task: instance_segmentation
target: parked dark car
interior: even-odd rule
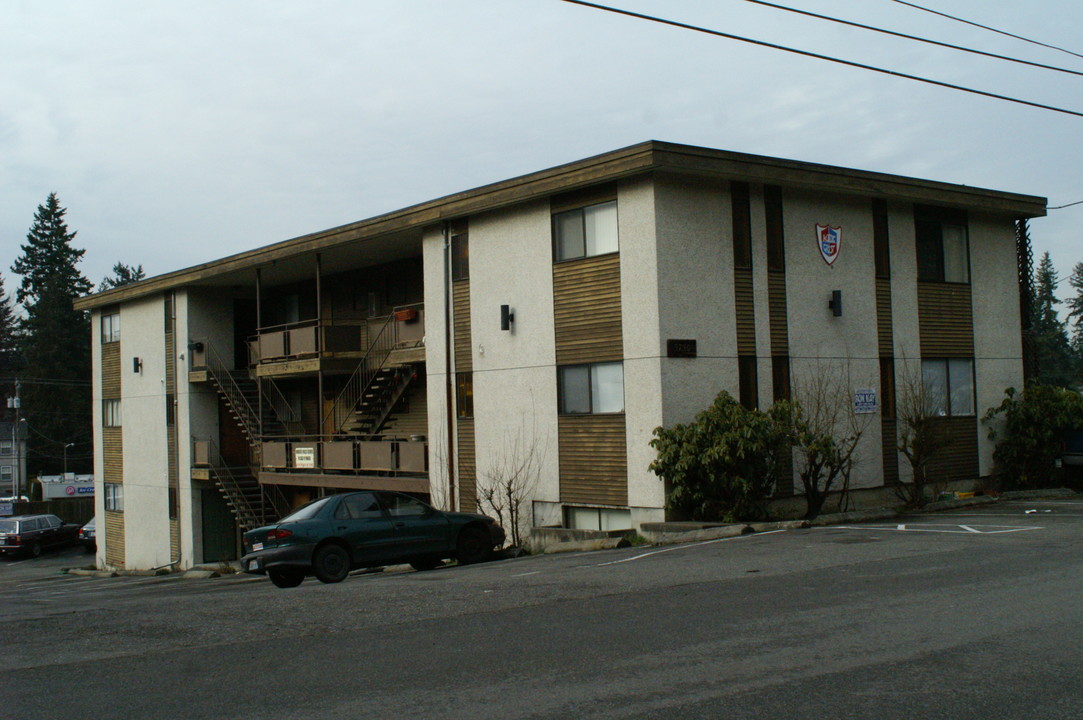
[[[47,514],[0,517],[0,552],[7,554],[20,554],[30,557],[39,557],[43,550],[75,544],[80,526],[75,523],[64,523],[57,515]]]
[[[92,553],[96,552],[96,517],[94,517],[79,529],[78,534],[78,540],[83,546],[87,553]]]
[[[304,505],[274,524],[246,532],[243,538],[242,570],[247,573],[268,575],[277,588],[296,587],[310,573],[324,583],[340,582],[354,569],[409,562],[416,570],[431,570],[447,558],[455,558],[463,565],[488,559],[495,547],[504,543],[505,532],[495,520],[481,514],[439,511],[412,496],[391,492],[362,491],[328,496]]]

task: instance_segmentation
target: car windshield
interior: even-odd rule
[[[279,520],[280,523],[285,522],[309,519],[313,517],[320,512],[334,496],[329,496],[314,501],[302,506]]]
[[[13,521],[0,521],[0,533],[13,533],[17,532],[17,522]]]

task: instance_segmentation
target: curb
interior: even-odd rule
[[[825,514],[820,515],[808,522],[808,527],[820,527],[830,525],[857,522],[864,522],[895,518],[901,513],[893,509],[879,508],[870,510]]]
[[[1081,494],[1067,488],[1054,488],[1056,489],[1034,490],[1008,491],[1000,494],[1000,498],[1006,500],[1023,500],[1046,499],[1073,498],[1079,498]]]
[[[933,502],[927,504],[918,512],[934,512],[939,511],[979,505],[993,504],[999,502],[999,498],[991,496],[973,496],[975,497],[948,500]]]
[[[116,572],[110,571],[90,570],[82,568],[71,568],[67,570],[67,574],[71,575],[87,577],[96,577],[100,578],[115,577],[119,576]]]
[[[557,553],[590,551],[628,547],[632,544],[624,537],[618,538],[602,538],[590,540],[561,542],[550,544],[541,549],[541,554],[552,554]]]

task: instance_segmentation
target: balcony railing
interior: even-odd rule
[[[300,439],[263,441],[261,456],[263,469],[268,470],[308,473],[330,472],[334,473],[396,475],[425,475],[428,471],[428,443],[423,439],[336,440],[324,441],[314,438]]]

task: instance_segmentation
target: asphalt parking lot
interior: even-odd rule
[[[281,591],[259,576],[185,581],[181,576],[89,578],[59,574],[66,563],[85,564],[79,549],[31,561],[0,561],[1,706],[18,708],[17,718],[86,716],[88,706],[126,717],[364,717],[391,712],[413,717],[472,717],[481,711],[497,717],[612,717],[784,717],[1012,717],[1077,718],[1083,691],[1066,677],[1078,677],[1078,649],[1083,639],[1083,608],[1078,591],[1083,563],[1083,501],[1004,501],[990,506],[855,525],[781,531],[689,544],[531,557],[435,571],[356,574],[337,586],[308,580],[299,588]],[[107,682],[96,667],[125,682]],[[162,684],[162,667],[177,682]],[[223,716],[221,697],[231,702]]]

